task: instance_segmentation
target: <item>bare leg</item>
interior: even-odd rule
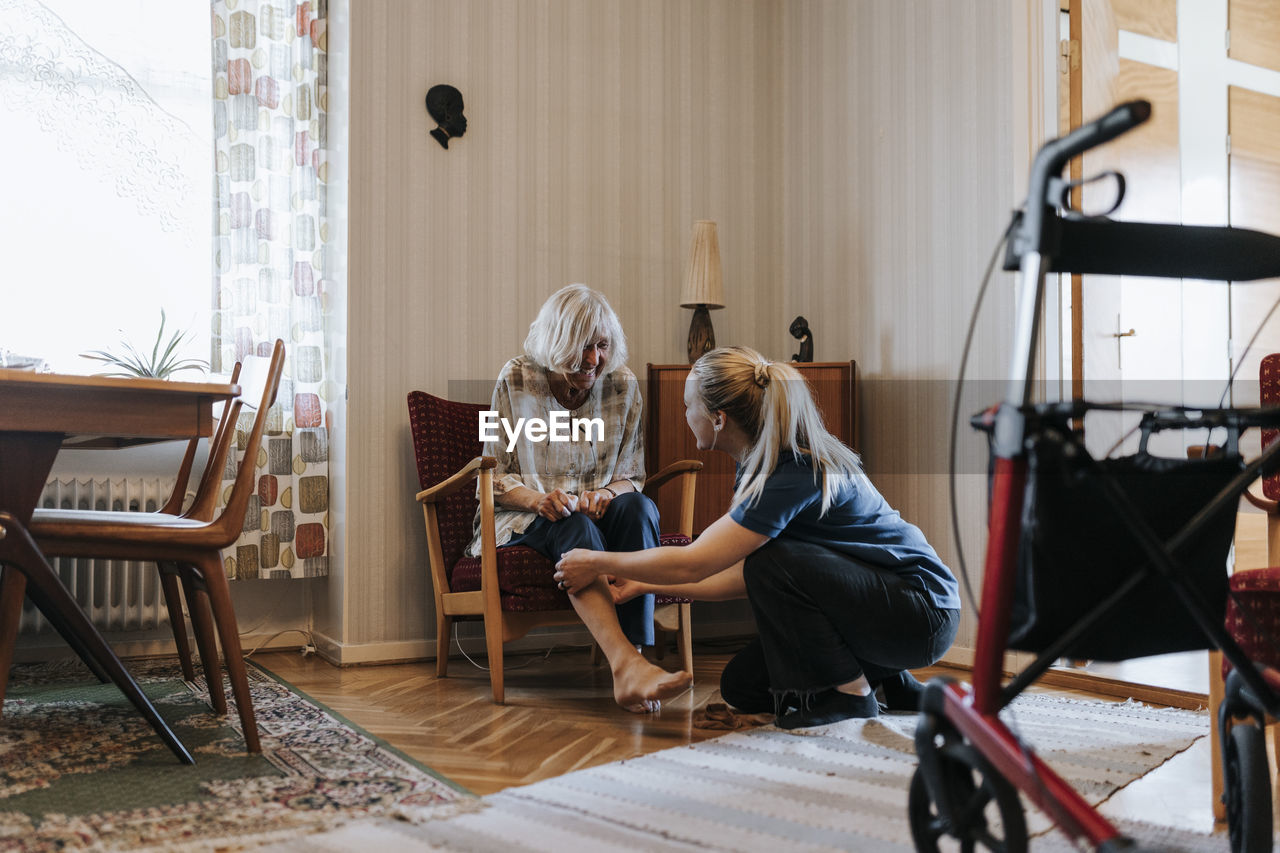
[[[589,587],[570,597],[570,601],[598,644],[609,663],[613,677],[615,701],[624,708],[640,712],[656,709],[656,703],[662,699],[674,697],[688,689],[692,681],[692,674],[683,671],[669,672],[648,662],[627,639],[620,628],[611,595],[602,580],[598,580]]]
[[[837,685],[835,689],[839,692],[851,695],[859,695],[864,696],[872,692],[870,684],[864,675],[860,675],[857,679],[843,684]]]

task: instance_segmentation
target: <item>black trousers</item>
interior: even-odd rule
[[[777,712],[789,693],[800,699],[864,675],[874,684],[902,671],[935,663],[953,643],[959,624],[959,610],[936,608],[926,595],[893,570],[866,565],[824,546],[778,538],[751,554],[744,563],[744,581],[760,635],[724,667],[720,688],[726,703],[746,712]]]
[[[568,517],[552,522],[540,516],[522,533],[513,537],[507,544],[531,547],[553,561],[558,561],[563,554],[575,548],[618,552],[635,551],[659,546],[659,511],[651,499],[640,493],[630,492],[619,495],[611,501],[603,517],[596,521],[577,511]],[[635,645],[654,645],[654,596],[650,594],[637,597],[617,607],[619,623],[628,640]]]

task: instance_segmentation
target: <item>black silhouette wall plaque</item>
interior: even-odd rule
[[[790,323],[789,331],[792,336],[800,341],[800,352],[792,356],[792,362],[808,363],[813,361],[813,337],[806,319],[802,316],[798,316]]]
[[[451,85],[439,84],[430,88],[426,95],[425,102],[429,114],[439,126],[429,132],[446,150],[450,137],[461,137],[466,132],[467,120],[463,114],[464,106],[461,92]]]

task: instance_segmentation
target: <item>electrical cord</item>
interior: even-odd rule
[[[523,663],[516,666],[504,666],[504,672],[523,668],[540,661],[546,661],[554,650],[558,648],[569,648],[588,649],[590,645],[577,646],[554,644],[540,656],[536,655]],[[453,622],[453,639],[459,650],[467,661],[480,670],[489,672],[491,667],[480,664],[470,656],[462,645],[458,636],[458,622]],[[447,654],[447,649],[443,653]],[[442,652],[437,650],[438,654]]]
[[[291,633],[300,633],[306,638],[306,642],[302,650],[303,655],[307,654],[314,653],[315,649],[314,637],[311,631],[306,629],[291,628],[278,631],[260,642],[252,649],[242,654],[243,659],[247,659],[260,650],[274,639],[280,636]]]
[[[960,530],[956,484],[958,432],[959,413],[968,360],[981,308],[997,262],[1002,249],[1019,219],[1019,211],[1015,211],[994,249],[985,271],[972,311],[961,356],[951,414],[948,482],[953,540],[957,556],[957,566],[976,618],[980,618],[979,602],[974,593],[965,558]]]

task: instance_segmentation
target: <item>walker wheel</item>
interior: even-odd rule
[[[1259,853],[1272,850],[1272,808],[1270,774],[1266,752],[1264,729],[1253,720],[1233,724],[1223,738],[1224,789],[1231,850],[1235,853]]]
[[[958,839],[960,850],[966,853],[979,849],[1000,853],[1025,853],[1028,848],[1028,837],[1023,808],[1016,789],[1005,779],[994,772],[987,760],[975,749],[961,740],[959,734],[952,731],[937,735],[942,742],[934,745],[939,778],[931,781],[936,786],[937,800],[933,794],[923,766],[918,767],[911,781],[908,809],[911,830],[916,849],[922,853],[937,853],[944,835]]]

